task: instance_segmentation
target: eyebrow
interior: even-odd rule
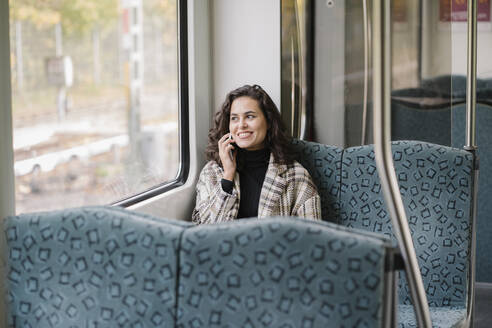
[[[256,111],[246,111],[246,112],[238,114],[234,113],[231,113],[231,116],[248,115],[249,114],[257,114]]]

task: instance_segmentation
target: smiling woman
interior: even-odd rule
[[[315,186],[308,172],[297,162],[292,159],[290,136],[286,134],[277,108],[267,93],[258,85],[246,85],[230,92],[215,118],[215,125],[210,131],[206,155],[209,161],[202,170],[197,187],[197,197],[196,206],[193,212],[193,221],[197,223],[213,223],[253,217],[261,218],[278,215],[287,216],[296,216],[318,220],[321,220],[320,199]]]
[[[258,103],[255,99],[245,96],[237,98],[233,103],[232,102],[229,128],[232,138],[240,148],[248,150],[258,150],[264,148],[264,141],[266,134],[268,125],[266,119],[261,110]]]

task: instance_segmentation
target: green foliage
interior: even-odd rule
[[[89,32],[95,27],[102,27],[114,21],[118,16],[118,0],[9,0],[10,12],[10,16],[12,20],[28,21],[39,27],[46,27],[61,23],[65,34],[78,34],[83,35]]]

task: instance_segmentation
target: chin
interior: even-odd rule
[[[238,147],[242,149],[247,150],[245,149],[252,147],[248,144],[242,144],[244,145],[237,144]]]

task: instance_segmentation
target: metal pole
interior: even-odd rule
[[[364,32],[364,79],[363,102],[362,124],[361,141],[361,145],[366,145],[366,131],[367,121],[368,99],[368,86],[369,64],[370,59],[369,55],[370,31],[368,15],[368,9],[367,0],[363,0],[363,10]]]
[[[401,249],[405,264],[405,269],[417,320],[418,327],[432,327],[427,299],[414,248],[411,235],[392,160],[391,143],[391,101],[390,97],[391,85],[391,7],[390,0],[373,2],[373,66],[374,130],[374,135],[376,163],[386,204],[390,215],[394,231]]]
[[[476,149],[476,83],[477,61],[477,0],[468,1],[467,15],[468,13],[467,40],[467,91],[466,114],[466,136],[465,149]]]
[[[468,289],[467,320],[468,327],[473,325],[474,295],[476,255],[476,220],[477,208],[478,186],[478,177],[479,173],[477,147],[476,140],[476,88],[477,66],[477,0],[468,1],[467,12],[467,91],[466,114],[466,139],[464,149],[470,151],[474,157],[473,201],[471,213],[472,221],[471,237],[469,278]]]

